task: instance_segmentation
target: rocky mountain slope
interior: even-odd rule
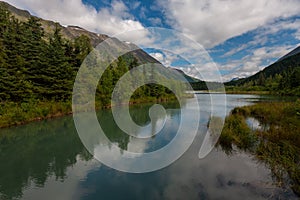
[[[1,1],[0,2],[0,6],[5,8],[11,12],[13,16],[15,16],[18,20],[22,21],[26,21],[31,17],[37,18],[39,19],[42,26],[45,31],[45,36],[52,34],[58,25],[61,30],[62,37],[69,40],[73,40],[81,35],[85,35],[89,37],[91,41],[92,46],[95,47],[100,43],[105,40],[111,37],[107,36],[109,35],[95,33],[88,31],[81,27],[73,25],[65,26],[60,25],[58,22],[54,22],[52,21],[39,18],[30,14],[28,11],[19,9],[5,2]],[[159,62],[144,51],[136,46],[134,47],[138,49],[130,53],[138,60],[139,64],[144,63],[159,63]],[[133,44],[124,42],[114,38],[114,41],[116,46],[120,45],[122,46],[127,45],[135,45]]]

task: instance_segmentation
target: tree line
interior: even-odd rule
[[[234,86],[227,85],[227,89],[231,90],[246,91],[269,91],[270,93],[282,95],[299,96],[300,96],[300,68],[299,66],[297,67],[289,67],[282,71],[282,72],[267,76],[265,73],[259,73],[256,79],[253,79],[245,81]]]
[[[0,11],[0,102],[24,102],[36,99],[43,101],[70,101],[72,96],[72,91],[73,85],[77,72],[83,61],[92,49],[90,38],[86,35],[82,35],[72,40],[68,40],[62,37],[59,24],[57,24],[52,34],[46,34],[38,18],[32,17],[23,23],[17,19],[6,9],[2,7]],[[101,105],[106,105],[109,101],[111,93],[118,79],[128,71],[139,64],[137,59],[132,55],[128,54],[118,58],[105,72],[104,76],[99,82],[99,86],[97,92],[97,100],[99,100]],[[159,98],[171,94],[170,90],[158,85],[146,85],[135,92],[133,96],[134,99],[150,97]]]
[[[0,89],[1,87],[0,98],[1,101],[21,101],[33,98],[42,99],[51,99],[64,100],[69,99],[73,81],[77,70],[85,56],[90,52],[92,48],[88,37],[83,35],[77,38],[73,41],[69,41],[62,38],[58,23],[56,26],[53,34],[46,36],[39,19],[32,17],[25,22],[21,22],[11,15],[11,13],[4,8],[0,8],[0,71],[1,75],[0,80]]]

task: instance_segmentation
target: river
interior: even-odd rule
[[[271,172],[264,164],[257,161],[254,156],[248,153],[241,151],[228,155],[219,148],[215,148],[203,159],[198,158],[199,149],[207,128],[207,124],[210,117],[210,94],[197,94],[201,108],[200,128],[199,132],[190,148],[176,161],[167,167],[154,172],[139,174],[134,174],[117,171],[106,166],[93,158],[83,145],[77,133],[72,116],[68,116],[60,118],[31,123],[27,125],[9,128],[0,130],[0,199],[32,199],[55,200],[81,199],[85,200],[104,199],[297,199],[289,189],[282,189],[273,184]],[[150,152],[161,148],[174,138],[180,119],[180,110],[175,103],[164,104],[169,109],[165,126],[160,133],[145,141],[138,142],[131,136],[124,134],[115,124],[110,110],[102,110],[97,113],[99,120],[109,139],[123,149],[136,152]],[[226,115],[235,107],[252,104],[262,100],[270,100],[270,98],[256,95],[227,95]],[[149,120],[147,113],[150,105],[134,105],[130,110],[134,120],[141,125],[145,125]],[[187,99],[186,104],[193,104],[196,99]],[[223,102],[217,102],[214,108],[218,109]]]

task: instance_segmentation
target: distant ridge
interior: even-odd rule
[[[300,53],[300,46],[298,47],[287,54],[279,59],[277,62],[278,62],[285,59],[289,57]]]
[[[233,80],[229,82],[226,83],[226,85],[235,85],[239,86],[250,82],[251,81],[257,82],[262,76],[264,79],[268,78],[277,74],[282,74],[287,71],[293,68],[300,66],[300,46],[299,46],[279,59],[279,60],[253,75],[246,78],[244,78],[237,80]]]

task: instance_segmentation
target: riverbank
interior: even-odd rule
[[[270,169],[278,185],[284,187],[289,187],[300,197],[300,128],[300,101],[299,99],[295,102],[270,102],[258,103],[254,105],[236,108],[232,111],[230,115],[226,118],[224,128],[220,137],[217,145],[227,152],[229,154],[233,153],[237,149],[249,152],[254,155],[257,160],[266,164]],[[252,129],[246,121],[250,118],[255,118],[263,129]]]
[[[0,128],[4,128],[8,127],[21,125],[36,121],[40,121],[46,119],[55,118],[72,114],[71,102],[67,102],[45,101],[29,101],[27,102],[18,103],[12,102],[7,102],[0,104]]]
[[[215,90],[201,90],[189,91],[189,93],[196,94],[245,94],[262,95],[271,95],[273,94],[269,91],[254,91],[242,90],[238,90],[226,89],[225,91]]]
[[[272,94],[272,92],[268,90],[266,90],[266,88],[258,86],[249,88],[249,87],[232,86],[225,86],[226,92],[228,94],[250,94],[261,95],[265,95]]]
[[[260,86],[242,87],[244,86],[225,86],[226,93],[229,94],[248,94],[267,95],[286,96],[295,96],[300,97],[300,88],[285,88],[283,89],[271,88]]]
[[[7,102],[0,104],[0,128],[5,128],[27,124],[31,122],[39,121],[47,119],[56,118],[66,116],[72,114],[72,105],[71,101],[64,102],[54,101],[47,101],[31,100],[29,101],[20,103],[12,102]],[[175,95],[168,95],[170,96],[159,97],[161,98],[149,97],[145,97],[136,99],[132,99],[129,103],[130,105],[146,103],[159,102],[165,102],[176,101]],[[111,105],[103,105],[99,102],[96,101],[95,105],[97,110],[111,108]]]
[[[243,90],[239,91],[239,90],[237,91],[226,91],[226,94],[246,94],[261,95],[271,95],[271,92],[267,91],[241,91]]]

